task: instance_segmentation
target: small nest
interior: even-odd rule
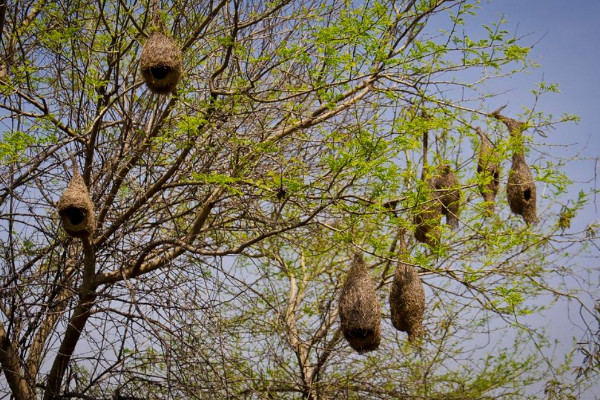
[[[67,189],[63,193],[58,202],[57,206],[58,212],[65,230],[70,236],[81,238],[87,237],[92,235],[95,229],[95,222],[94,207],[87,189],[82,177],[76,169]]]
[[[495,198],[499,190],[500,182],[500,166],[499,162],[493,160],[497,158],[492,144],[478,127],[476,128],[482,142],[479,153],[479,157],[477,167],[477,173],[481,182],[484,183],[479,184],[479,190],[486,204],[486,208],[489,213],[493,213],[495,208]]]
[[[507,195],[509,204],[512,212],[522,216],[524,220],[527,224],[534,224],[537,222],[536,191],[535,183],[530,169],[526,162],[525,158],[522,154],[514,153],[511,169],[509,172],[507,187]]]
[[[446,216],[446,222],[454,229],[458,228],[460,211],[461,192],[459,188],[459,183],[454,173],[448,164],[441,164],[440,169],[441,173],[433,179],[433,186],[438,192],[439,200],[442,205],[441,210],[442,214]]]
[[[442,214],[442,206],[439,199],[439,193],[433,190],[430,190],[427,196],[426,201],[417,206],[413,219],[415,226],[414,236],[416,240],[432,247],[435,247],[439,242],[441,235],[440,223]],[[433,189],[431,180],[429,182],[430,189]]]
[[[397,329],[408,333],[408,338],[411,342],[422,336],[424,332],[422,324],[425,306],[425,295],[423,285],[417,271],[414,267],[400,261],[395,272],[389,298],[392,324]]]
[[[144,46],[141,55],[140,64],[142,75],[148,87],[153,93],[160,94],[168,94],[174,92],[182,74],[182,57],[181,50],[171,38],[159,32],[155,32],[149,37]]]
[[[377,349],[381,339],[381,311],[374,284],[370,278],[366,269],[365,263],[361,255],[356,254],[341,293],[339,301],[339,312],[342,332],[351,347],[360,354]]]

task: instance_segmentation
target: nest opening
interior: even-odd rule
[[[361,339],[367,338],[369,336],[373,336],[375,332],[371,329],[355,328],[349,331],[348,334],[351,337]]]
[[[67,218],[68,218],[69,222],[75,227],[76,227],[85,221],[86,213],[85,209],[77,207],[69,207],[62,211],[62,215]]]
[[[524,199],[527,201],[531,199],[531,190],[532,189],[528,188],[524,191]]]
[[[173,72],[172,68],[165,66],[156,66],[149,68],[150,72],[155,79],[160,80],[164,79],[172,70]]]

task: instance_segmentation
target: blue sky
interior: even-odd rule
[[[530,106],[533,98],[528,92],[542,80],[559,84],[560,93],[546,96],[540,104],[539,109],[556,116],[566,113],[575,114],[581,117],[581,122],[560,125],[545,138],[535,138],[536,142],[559,146],[549,147],[549,151],[561,157],[577,159],[567,166],[566,172],[574,182],[569,197],[574,198],[579,190],[600,189],[600,75],[600,0],[483,0],[477,18],[480,23],[489,23],[503,16],[508,20],[507,29],[518,37],[524,37],[524,43],[534,44],[531,56],[541,67],[514,78],[501,80],[497,83],[510,91],[498,99],[499,104],[508,104],[509,114],[520,112],[520,106]],[[572,304],[558,303],[542,321],[529,321],[534,325],[548,325],[550,335],[562,342],[558,352],[564,354],[569,347],[572,338],[582,334],[569,323],[564,323],[567,319],[580,325],[579,309]],[[574,231],[581,230],[590,224],[600,222],[600,196],[595,196],[580,215],[574,220],[572,226]],[[590,259],[573,259],[573,262],[600,270],[598,258],[600,254],[592,247]],[[596,384],[596,393],[589,391],[581,399],[593,399],[600,395],[600,385]],[[597,299],[600,283],[596,283],[596,292],[593,296]],[[593,305],[593,299],[589,297],[588,305]],[[575,362],[582,361],[578,355]]]
[[[523,98],[531,100],[527,93],[535,83],[543,80],[558,83],[561,93],[545,97],[539,108],[557,116],[565,112],[579,115],[581,119],[579,124],[564,124],[550,134],[549,140],[570,145],[560,151],[571,157],[580,152],[585,161],[575,163],[568,171],[571,176],[585,187],[584,182],[594,178],[595,163],[592,159],[600,155],[600,137],[598,133],[600,125],[600,78],[597,73],[600,67],[600,1],[592,0],[575,0],[571,1],[557,0],[484,0],[478,17],[484,22],[496,19],[502,14],[508,21],[509,30],[517,36],[526,36],[525,42],[534,44],[531,55],[542,66],[530,73],[511,80],[503,80],[502,84],[507,85],[513,90],[506,98],[512,110],[516,112],[521,105]],[[594,215],[586,214],[586,219],[598,220],[598,212],[594,209]],[[594,187],[594,182],[589,182],[586,187]]]

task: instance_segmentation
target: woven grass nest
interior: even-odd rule
[[[446,222],[454,229],[458,228],[460,211],[460,203],[462,195],[460,190],[458,181],[455,174],[448,163],[442,163],[439,169],[440,173],[433,180],[433,187],[438,193],[438,198],[441,203],[441,213],[446,216]]]
[[[513,155],[511,170],[509,172],[507,186],[507,196],[511,211],[516,214],[521,215],[527,224],[535,224],[537,220],[536,191],[536,186],[530,169],[526,162],[524,155],[517,153]]]
[[[515,143],[515,149],[513,153],[511,170],[509,172],[507,187],[507,197],[511,211],[516,214],[521,215],[527,224],[533,224],[537,222],[537,199],[536,186],[530,169],[525,160],[525,146],[523,142],[523,131],[528,128],[526,123],[505,116],[500,113],[502,107],[491,114],[491,115],[505,124],[509,131],[511,137]]]
[[[425,295],[423,285],[416,269],[412,266],[400,261],[395,272],[389,297],[392,325],[400,331],[407,332],[409,341],[413,341],[422,336],[424,332],[422,324],[425,307]]]
[[[364,260],[360,254],[356,254],[354,258],[339,300],[339,311],[342,333],[352,348],[360,354],[378,349],[381,339],[381,310],[374,284],[368,274]]]
[[[479,190],[486,204],[486,208],[488,212],[493,213],[495,208],[495,198],[499,190],[500,182],[500,163],[494,159],[497,159],[493,146],[493,145],[478,126],[476,130],[481,139],[481,144],[477,166],[477,173],[483,183],[479,185]]]
[[[65,231],[71,236],[79,238],[92,236],[95,229],[95,222],[94,207],[87,188],[82,177],[76,168],[74,168],[74,174],[67,187],[61,196],[58,202],[57,207]]]
[[[432,180],[428,180],[429,191],[424,202],[417,206],[413,219],[415,226],[414,238],[418,241],[433,247],[438,244],[442,233],[440,227],[442,212],[442,205],[439,198],[439,193],[435,189]]]
[[[154,32],[148,39],[143,47],[140,62],[141,71],[145,82],[148,87],[153,93],[160,94],[168,94],[174,92],[182,74],[182,54],[180,49],[171,37],[159,32]]]

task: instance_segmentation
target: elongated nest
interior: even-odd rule
[[[479,156],[477,166],[477,174],[481,183],[478,186],[480,192],[486,204],[486,208],[488,212],[493,213],[495,208],[495,198],[499,190],[500,182],[500,164],[497,160],[497,156],[494,150],[492,143],[485,136],[482,131],[478,127],[478,132],[482,142],[479,152]]]
[[[417,205],[413,218],[415,226],[414,236],[417,241],[428,245],[434,247],[438,244],[441,236],[441,227],[442,205],[439,199],[439,193],[433,190],[432,183],[430,180],[429,185],[431,190],[428,192],[427,197],[423,203]]]
[[[174,92],[182,74],[182,54],[180,49],[170,36],[155,31],[148,39],[143,47],[140,62],[140,66],[143,78],[149,88],[153,93],[162,94],[168,94]]]
[[[438,198],[442,205],[441,210],[442,214],[446,216],[446,222],[454,229],[458,228],[460,211],[460,203],[462,195],[459,186],[460,186],[455,174],[449,164],[442,164],[439,169],[440,173],[433,180],[433,186],[438,192]]]
[[[422,336],[424,332],[422,323],[425,307],[425,295],[422,282],[416,270],[413,266],[399,262],[395,272],[389,298],[392,324],[397,329],[408,333],[408,338],[411,342]]]
[[[70,236],[81,238],[93,235],[95,228],[95,222],[94,207],[87,188],[81,176],[76,170],[67,188],[63,193],[60,198],[57,205],[58,212],[65,230]]]
[[[351,347],[360,354],[377,349],[381,339],[381,310],[374,284],[370,278],[366,269],[365,263],[361,255],[357,254],[354,258],[339,300],[339,312],[342,332]]]
[[[533,224],[537,222],[536,190],[536,186],[530,169],[526,162],[525,158],[522,154],[514,153],[511,169],[509,172],[507,187],[507,195],[509,204],[512,212],[522,216],[524,220],[527,224]]]

